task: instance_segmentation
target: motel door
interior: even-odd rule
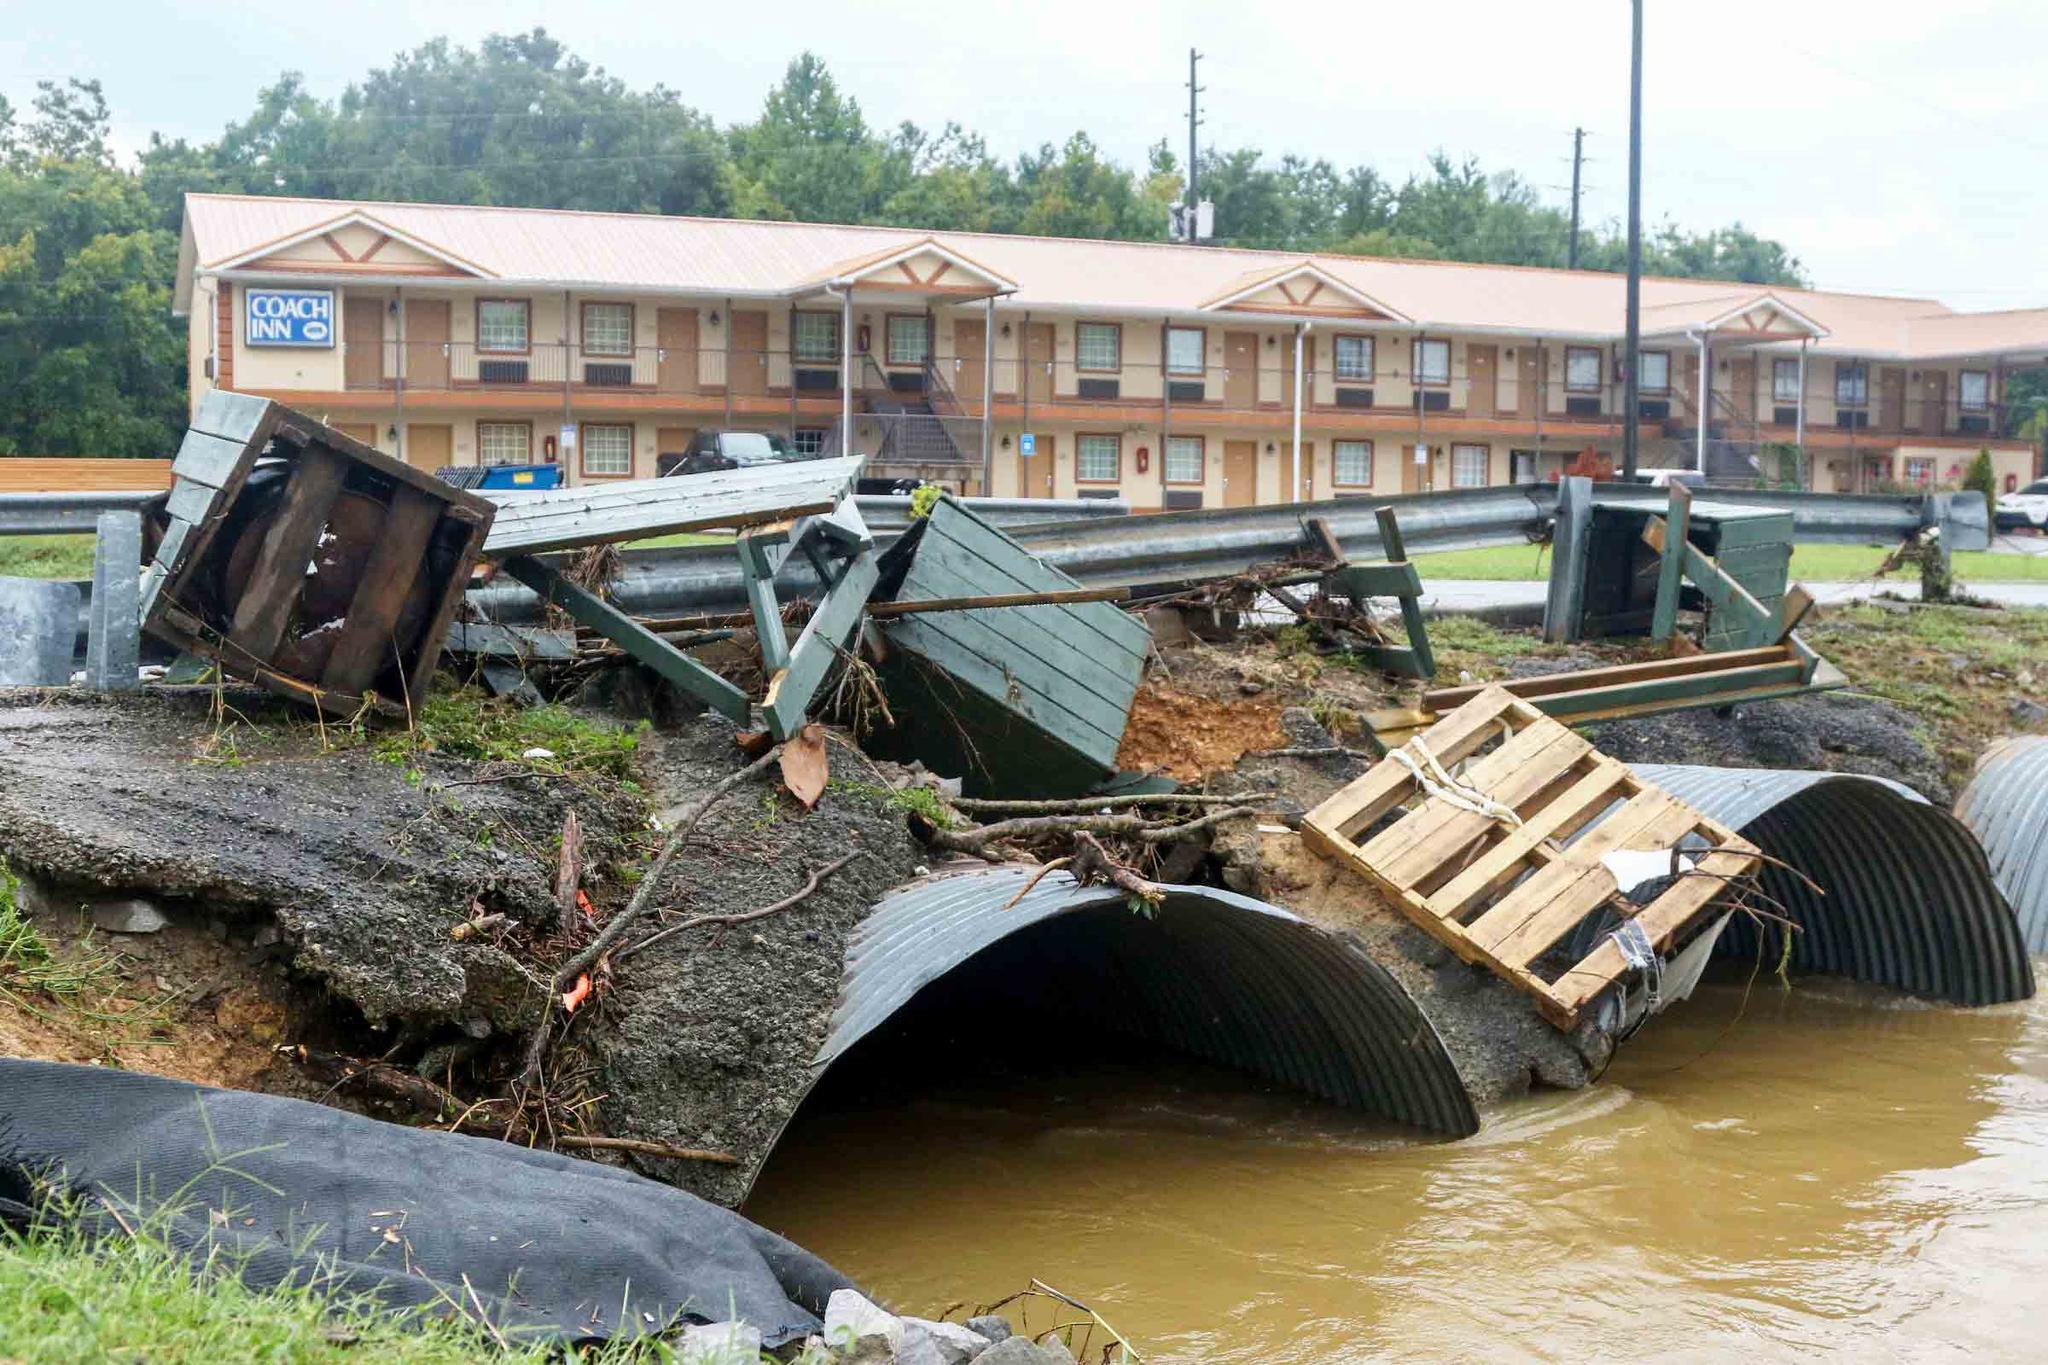
[[[1036,403],[1045,402],[1053,396],[1054,382],[1052,374],[1054,353],[1054,328],[1052,323],[1032,323],[1026,327],[1026,384],[1029,401]]]
[[[765,396],[768,386],[768,315],[764,310],[732,311],[730,318],[730,385],[733,395]]]
[[[955,396],[967,411],[980,414],[984,394],[986,355],[986,335],[983,321],[974,319],[956,319],[954,333],[954,371],[952,385]]]
[[[1224,442],[1224,465],[1223,507],[1247,507],[1257,504],[1257,462],[1258,442],[1254,440],[1232,440]]]
[[[1540,369],[1542,362],[1541,347],[1526,343],[1516,348],[1517,367],[1517,416],[1533,419],[1537,416],[1539,400],[1542,390]]]
[[[1743,355],[1729,361],[1729,390],[1733,419],[1739,424],[1746,425],[1754,423],[1756,416],[1757,363],[1754,355]]]
[[[383,339],[384,302],[376,297],[349,297],[344,300],[343,325],[344,357],[344,386],[349,389],[371,389],[381,387],[386,374]]]
[[[1497,368],[1498,348],[1494,345],[1468,344],[1466,348],[1468,387],[1466,406],[1467,416],[1490,418],[1497,412]]]
[[[1053,473],[1056,463],[1056,436],[1041,432],[1035,438],[1036,453],[1030,456],[1018,455],[1018,496],[1023,497],[1053,497]]]
[[[407,463],[425,472],[432,473],[453,463],[452,426],[444,424],[409,423],[405,430],[405,458]]]
[[[1942,435],[1946,429],[1947,371],[1931,369],[1923,372],[1920,410],[1918,427],[1923,434]]]
[[[1240,411],[1248,410],[1256,406],[1258,394],[1258,334],[1250,332],[1227,332],[1224,337],[1225,355],[1224,400],[1226,407]]]
[[[450,335],[450,306],[447,300],[408,300],[404,303],[405,345],[403,372],[411,387],[427,389],[445,389],[449,386],[450,366],[448,350]]]
[[[697,393],[699,384],[699,335],[698,314],[695,308],[658,308],[656,317],[658,357],[657,387],[660,392],[674,394]]]

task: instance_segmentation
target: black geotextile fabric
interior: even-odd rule
[[[686,1192],[614,1168],[480,1138],[411,1129],[306,1102],[89,1067],[0,1058],[0,1200],[47,1181],[81,1196],[80,1209],[109,1235],[140,1216],[182,1250],[223,1246],[240,1255],[244,1280],[261,1285],[326,1277],[397,1306],[459,1306],[474,1315],[478,1301],[499,1329],[570,1340],[639,1335],[690,1321],[744,1320],[774,1346],[819,1329],[825,1299],[850,1281],[793,1243]]]

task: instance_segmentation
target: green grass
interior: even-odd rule
[[[640,727],[628,728],[599,721],[556,704],[524,707],[505,699],[492,699],[475,688],[439,690],[422,700],[411,730],[389,733],[376,740],[377,756],[396,764],[410,764],[418,753],[433,752],[480,761],[517,763],[540,771],[578,776],[597,774],[630,780]],[[548,757],[526,757],[535,749],[548,750]]]
[[[620,548],[629,550],[695,546],[715,544],[730,544],[735,537],[727,533],[694,533],[684,532],[621,544]]]
[[[364,1299],[306,1287],[252,1289],[221,1269],[198,1269],[150,1236],[92,1245],[72,1231],[42,1230],[23,1234],[0,1232],[0,1360],[28,1365],[67,1365],[87,1361],[149,1362],[153,1365],[211,1365],[215,1362],[396,1362],[400,1365],[458,1365],[479,1361],[540,1365],[549,1361],[674,1360],[667,1348],[632,1352],[622,1348],[598,1354],[504,1347],[468,1320],[391,1313]]]
[[[1505,546],[1418,556],[1414,561],[1423,579],[1475,581],[1540,581],[1548,578],[1550,563],[1548,552],[1535,546]],[[1791,571],[1794,578],[1814,582],[1858,581],[1870,577],[1889,551],[1884,547],[1806,544],[1795,547]],[[1956,576],[1965,583],[2048,581],[2048,556],[1959,552],[1954,557]],[[1917,582],[1917,571],[1892,575],[1903,582]]]
[[[92,535],[37,535],[33,536],[0,536],[0,576],[10,576],[55,579],[84,579],[91,578],[94,540]]]

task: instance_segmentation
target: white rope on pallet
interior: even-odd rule
[[[1401,747],[1389,751],[1387,756],[1406,769],[1425,793],[1460,809],[1516,826],[1524,823],[1512,808],[1494,800],[1482,791],[1450,774],[1417,734]]]

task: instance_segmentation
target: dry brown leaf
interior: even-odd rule
[[[812,721],[783,745],[779,761],[783,782],[792,794],[808,809],[813,808],[824,792],[829,776],[826,738],[823,726]]]

